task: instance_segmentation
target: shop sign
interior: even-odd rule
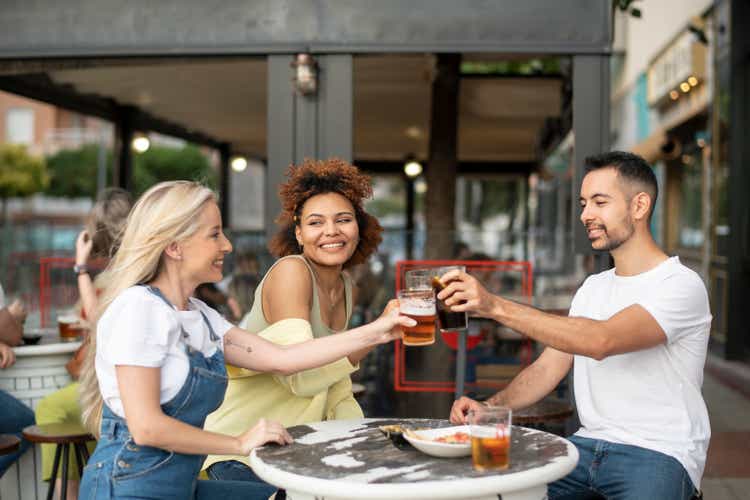
[[[696,40],[693,34],[687,31],[682,34],[653,60],[648,69],[648,102],[650,106],[660,105],[671,100],[675,100],[689,91],[704,80],[706,73],[706,46]]]

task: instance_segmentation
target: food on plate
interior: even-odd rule
[[[433,440],[441,443],[454,444],[465,444],[470,442],[470,437],[468,433],[459,431],[452,434],[447,435],[438,437]]]

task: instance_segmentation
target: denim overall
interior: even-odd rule
[[[119,499],[169,499],[218,498],[225,500],[232,498],[254,499],[253,490],[238,481],[198,481],[197,477],[206,455],[193,455],[174,452],[154,447],[137,445],[132,438],[125,420],[115,414],[105,405],[100,429],[101,433],[97,446],[84,471],[79,496],[80,500]],[[207,415],[217,409],[223,400],[227,384],[227,379],[223,353],[219,349],[208,359],[202,353],[186,346],[190,369],[184,384],[176,396],[160,406],[164,414],[196,427],[202,428]],[[203,319],[209,329],[211,341],[220,341],[204,314]],[[171,309],[171,305],[157,288],[148,287],[149,291],[160,297]],[[188,337],[183,328],[182,335]]]

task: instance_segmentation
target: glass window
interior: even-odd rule
[[[702,173],[703,167],[700,149],[692,154],[684,154],[683,159],[682,181],[680,188],[680,207],[678,241],[681,248],[700,248],[704,240],[702,225]]]
[[[724,60],[722,64],[718,65],[716,97],[714,107],[715,112],[714,131],[715,138],[714,143],[714,159],[713,200],[714,226],[713,230],[714,242],[712,248],[715,256],[726,256],[730,229],[729,222],[728,199],[729,155],[730,85],[730,61]]]
[[[6,118],[6,141],[10,143],[19,144],[32,145],[34,138],[34,110],[27,108],[12,108],[7,111]]]

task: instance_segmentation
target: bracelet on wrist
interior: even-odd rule
[[[88,268],[86,264],[80,265],[77,264],[73,266],[73,271],[75,275],[88,274],[89,272]]]

